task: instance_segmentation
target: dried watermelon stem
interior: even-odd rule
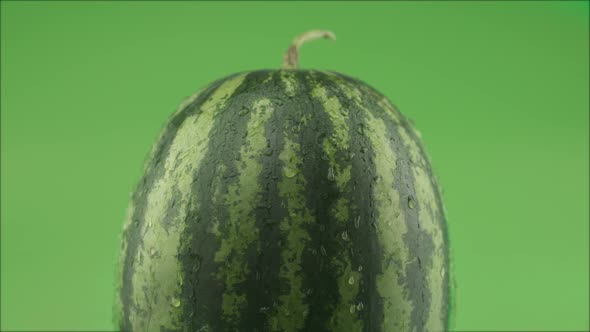
[[[299,48],[303,43],[314,40],[318,39],[323,38],[334,40],[336,39],[335,35],[333,32],[325,30],[311,30],[300,35],[295,38],[290,46],[284,56],[283,67],[285,69],[298,69],[298,52]]]

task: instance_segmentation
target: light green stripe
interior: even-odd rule
[[[305,225],[314,222],[314,217],[306,206],[306,181],[301,171],[302,165],[300,150],[300,144],[288,138],[288,129],[285,133],[284,149],[278,157],[283,163],[282,178],[278,185],[279,194],[289,215],[282,220],[279,226],[283,234],[287,234],[286,243],[281,253],[283,264],[280,268],[279,275],[282,280],[286,280],[289,288],[288,292],[279,297],[280,303],[277,309],[269,318],[269,322],[273,331],[298,331],[303,328],[308,311],[308,306],[305,302],[305,291],[302,287],[301,262],[302,254],[310,238]]]
[[[119,288],[123,283],[123,268],[127,252],[127,242],[126,238],[121,238],[121,254],[118,266],[119,270]],[[135,209],[134,203],[132,197],[132,193],[130,193],[130,201],[127,210],[127,214],[123,226],[123,234],[127,234],[132,223],[133,216]],[[184,108],[198,98],[198,96],[206,89],[201,89],[193,94],[182,102],[171,117],[171,119],[178,115]],[[166,125],[160,132],[154,144],[152,145],[148,160],[152,160],[154,157],[158,147],[164,135],[168,130]],[[116,313],[115,321],[118,322],[118,321],[122,315],[121,311],[123,306],[118,297],[116,306],[118,307]],[[146,162],[143,166],[143,174],[151,173],[152,162]]]
[[[312,91],[312,96],[320,100],[333,125],[334,131],[334,140],[338,147],[344,149],[348,149],[350,138],[348,132],[348,127],[346,124],[346,117],[342,114],[343,110],[337,97],[334,96],[328,97],[327,92],[325,87],[318,83],[316,83]]]
[[[370,112],[366,111],[367,124],[364,132],[369,138],[375,154],[375,162],[377,178],[374,188],[374,194],[378,218],[377,222],[378,238],[383,253],[382,273],[377,276],[377,289],[383,300],[383,320],[382,331],[398,331],[407,329],[410,324],[410,319],[413,305],[408,296],[407,285],[397,282],[406,278],[406,266],[410,263],[409,250],[405,245],[404,237],[407,232],[407,228],[401,206],[400,193],[392,189],[396,184],[394,178],[395,168],[397,156],[389,145],[387,129],[383,120],[374,117]]]
[[[270,72],[270,73],[261,83],[261,85],[263,85],[271,81],[273,78],[275,74],[274,72]]]
[[[333,259],[331,264],[334,269],[338,271],[342,271],[342,274],[338,277],[337,282],[340,296],[340,300],[337,305],[329,322],[330,330],[337,331],[363,331],[363,323],[358,316],[361,312],[361,308],[364,304],[355,301],[356,296],[358,295],[361,273],[353,268],[349,258],[347,257],[343,259]]]
[[[180,287],[179,277],[182,267],[177,258],[179,247],[180,237],[185,227],[184,220],[190,199],[194,172],[198,169],[207,150],[207,142],[214,120],[216,108],[222,107],[226,95],[230,95],[243,80],[244,76],[238,76],[224,83],[217,89],[201,112],[186,118],[178,130],[169,149],[169,153],[164,163],[164,176],[158,180],[147,194],[147,199],[144,223],[140,229],[143,245],[138,248],[134,263],[135,272],[132,279],[133,291],[132,305],[130,311],[130,320],[133,330],[152,331],[159,331],[161,327],[171,329],[180,328],[180,318],[182,305],[179,301]],[[175,197],[178,214],[166,230],[162,222],[166,217],[166,210],[175,192],[181,197]]]
[[[177,108],[175,112],[172,114],[171,119],[178,115],[183,109],[191,103],[198,98],[198,96],[206,89],[201,89],[185,99],[181,103]],[[167,125],[161,129],[156,139],[152,145],[151,149],[149,153],[149,159],[147,160],[152,160],[163,137],[168,131]],[[132,198],[132,193],[130,193],[130,202],[127,211],[127,216],[125,219],[124,225],[123,227],[125,231],[128,229],[131,224],[133,213],[134,208]],[[153,167],[152,163],[147,162],[142,166],[144,166],[142,174],[146,174],[151,171],[150,167]],[[123,240],[124,244],[123,244],[126,248],[127,243]],[[124,255],[120,258],[124,259]]]
[[[331,209],[331,213],[335,218],[337,220],[342,223],[346,223],[350,221],[349,200],[345,197],[339,197],[336,202],[332,207]]]
[[[332,177],[341,192],[346,192],[351,189],[347,187],[351,177],[351,165],[344,167],[336,161],[336,152],[339,151],[347,155],[350,148],[350,142],[349,127],[347,123],[344,110],[337,97],[333,96],[328,98],[326,88],[317,82],[312,91],[313,97],[318,99],[332,122],[332,126],[334,131],[333,135],[324,139],[322,143],[324,151],[328,157],[329,161],[329,169],[325,171],[328,178]],[[340,198],[335,207],[334,212],[338,220],[343,221],[348,220],[348,209],[343,209],[349,202],[344,198]]]
[[[298,89],[298,84],[295,78],[295,75],[293,71],[286,71],[282,70],[280,74],[280,77],[285,86],[285,93],[286,95],[291,97],[295,96],[296,92]]]
[[[263,167],[259,159],[266,147],[265,124],[271,116],[274,110],[269,99],[261,99],[254,103],[250,119],[247,124],[247,136],[240,150],[240,161],[235,163],[239,173],[237,183],[228,186],[228,193],[225,198],[225,204],[229,210],[229,220],[225,221],[227,230],[225,234],[220,233],[218,229],[213,231],[221,243],[220,248],[213,259],[218,263],[222,263],[217,273],[217,277],[225,287],[222,299],[222,314],[225,320],[232,322],[238,322],[240,318],[240,310],[246,303],[245,291],[236,286],[247,279],[249,272],[246,256],[247,249],[259,239],[259,231],[256,225],[255,208],[261,198],[262,189],[259,179]]]

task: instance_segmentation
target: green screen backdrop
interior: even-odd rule
[[[588,186],[589,64],[589,2],[248,2],[1,2],[1,330],[113,330],[112,309],[120,233],[130,193],[139,179],[146,156],[165,121],[183,99],[214,80],[238,71],[280,67],[283,53],[294,36],[312,28],[330,29],[336,33],[338,41],[316,41],[302,47],[301,67],[334,70],[364,80],[386,94],[419,128],[444,190],[457,282],[456,331],[589,330],[589,195]]]

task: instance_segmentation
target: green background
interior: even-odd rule
[[[1,2],[1,309],[3,330],[113,330],[111,321],[114,283],[120,233],[129,195],[141,173],[144,160],[165,120],[185,97],[216,79],[238,71],[280,67],[284,50],[295,35],[312,28],[332,29],[337,34],[338,42],[316,41],[302,47],[301,67],[334,70],[362,79],[386,94],[418,126],[444,189],[458,287],[455,329],[461,331],[492,330],[587,330],[589,326],[589,192],[588,188],[589,42],[589,2],[328,2],[252,3],[164,2]]]

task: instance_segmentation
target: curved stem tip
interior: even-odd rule
[[[333,32],[326,30],[311,30],[300,35],[295,38],[290,46],[284,56],[283,65],[283,69],[298,69],[298,51],[300,46],[306,42],[322,38],[336,40],[335,34]]]

